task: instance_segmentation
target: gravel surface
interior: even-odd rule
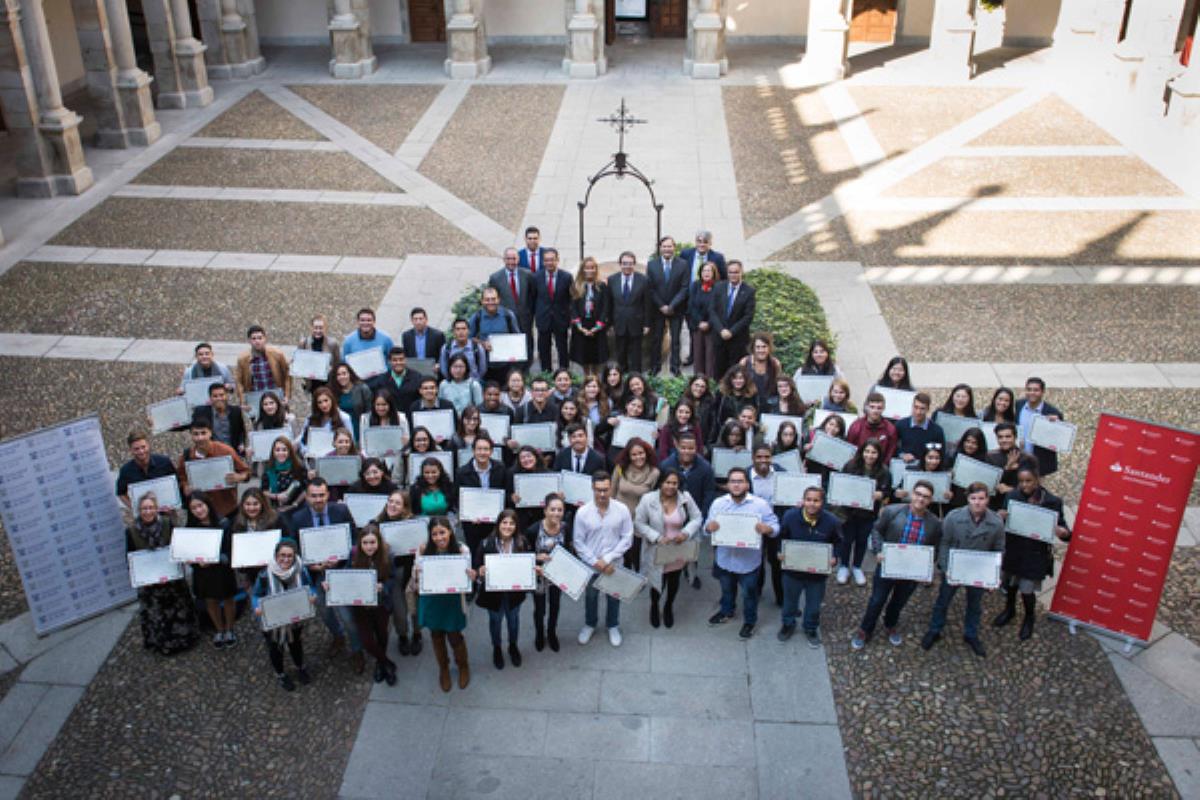
[[[131,183],[142,184],[326,190],[349,191],[394,192],[403,191],[347,153],[193,148],[186,147],[175,149],[135,178]]]
[[[5,622],[25,612],[28,608],[17,566],[2,523],[0,523],[0,623]],[[0,700],[8,687],[3,681],[15,672],[0,677]]]
[[[1022,145],[1026,146],[1079,145],[1117,145],[1116,140],[1068,103],[1055,95],[1051,95],[973,140],[970,145],[985,146]]]
[[[565,90],[563,86],[499,86],[477,85],[471,88],[420,166],[421,173],[502,225],[514,230],[520,224]],[[538,114],[513,112],[517,109],[538,109]],[[481,169],[486,164],[492,168]]]
[[[1200,606],[1200,548],[1194,546],[1175,550],[1156,618],[1196,644],[1200,646],[1200,618],[1196,613]]]
[[[1051,362],[1192,361],[1200,350],[1200,327],[1195,324],[1196,309],[1200,308],[1200,287],[1054,285],[916,286],[875,286],[871,287],[901,352],[914,361],[1012,361]],[[1020,355],[1014,355],[1014,331],[1020,325]],[[937,309],[935,314],[913,313],[914,309]]]
[[[0,317],[6,320],[7,330],[23,332],[191,340],[242,341],[249,323],[263,324],[273,342],[292,344],[308,333],[311,316],[319,310],[327,316],[332,332],[352,331],[356,311],[365,305],[375,307],[390,285],[390,277],[308,273],[166,268],[106,265],[59,265],[21,263],[0,278]],[[184,298],[198,298],[200,302],[190,302]]]
[[[377,85],[363,86],[349,85],[344,82],[332,85],[288,86],[289,89],[320,108],[390,154],[397,150],[443,88],[438,85]]]
[[[948,157],[908,178],[885,192],[883,196],[919,196],[964,197],[973,196],[987,187],[999,187],[994,196],[1078,196],[1085,197],[1108,196],[1173,196],[1181,194],[1179,188],[1137,157]]]
[[[861,113],[888,157],[906,152],[965,121],[1016,92],[1013,88],[884,86],[854,86],[846,85],[846,89],[854,99]]]
[[[411,253],[490,255],[488,249],[429,210],[421,208],[324,204],[110,198],[56,236],[52,244],[131,248],[184,249],[381,257],[401,257]]]
[[[228,110],[219,116],[195,135],[202,137],[310,140],[325,140],[324,136],[258,91],[253,91]]]

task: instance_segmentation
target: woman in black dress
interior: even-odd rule
[[[581,264],[571,288],[571,328],[570,359],[583,365],[585,374],[598,372],[600,367],[608,358],[607,331],[607,321],[609,313],[609,300],[607,286],[600,278],[598,262],[589,255]]]
[[[207,495],[198,491],[191,494],[187,504],[188,510],[186,528],[217,528],[222,530],[220,560],[215,564],[193,564],[193,590],[196,597],[204,600],[208,615],[216,631],[212,640],[214,647],[221,649],[237,645],[237,637],[233,630],[236,614],[235,596],[237,592],[237,580],[231,565],[232,538],[229,524],[220,518]]]
[[[194,604],[185,580],[174,580],[165,583],[142,587],[137,590],[140,608],[139,615],[144,647],[155,650],[165,656],[187,650],[194,646],[199,636]],[[169,547],[173,528],[169,516],[160,515],[157,498],[153,493],[146,493],[139,499],[136,518],[126,531],[127,552]]]

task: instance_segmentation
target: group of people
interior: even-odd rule
[[[820,612],[827,584],[866,586],[865,553],[877,554],[872,589],[852,647],[864,648],[882,615],[889,642],[900,646],[899,618],[918,582],[882,575],[883,543],[935,545],[942,573],[949,549],[1002,551],[1006,607],[995,626],[1014,619],[1018,594],[1024,610],[1020,639],[1032,635],[1036,593],[1054,565],[1051,545],[1005,532],[1003,518],[1009,498],[1059,511],[1058,537],[1069,538],[1061,501],[1040,485],[1057,467],[1055,454],[1029,443],[1034,417],[1062,418],[1037,377],[1027,380],[1021,400],[1004,387],[978,410],[971,386],[955,386],[939,411],[965,420],[965,433],[950,441],[934,418],[932,397],[918,390],[901,420],[886,417],[883,389],[913,390],[906,360],[893,358],[858,410],[827,343],[813,340],[804,363],[790,375],[776,357],[770,332],[749,332],[755,301],[736,261],[719,264],[703,233],[694,252],[675,257],[668,237],[646,276],[634,271],[633,254],[621,255],[622,273],[599,283],[594,259],[585,259],[573,281],[557,269],[557,252],[540,246],[508,251],[471,319],[455,319],[450,337],[430,326],[425,310],[416,307],[397,345],[362,308],[355,329],[339,343],[318,314],[300,349],[331,353],[328,375],[302,379],[312,403],[303,416],[288,360],[257,324],[248,330],[248,349],[230,370],[201,342],[178,390],[206,381],[207,402],[193,407],[188,445],[175,460],[153,452],[145,431],[129,434],[130,460],[119,469],[116,492],[130,508],[129,549],[169,547],[175,525],[222,530],[221,558],[191,567],[191,580],[139,588],[144,645],[165,654],[186,650],[199,639],[195,600],[203,601],[217,649],[235,646],[236,597],[245,591],[256,614],[268,596],[303,588],[332,638],[331,653],[349,652],[354,670],[364,672],[370,655],[376,681],[396,682],[398,656],[419,654],[427,631],[444,691],[452,689],[451,657],[462,689],[471,678],[464,631],[469,602],[488,612],[494,668],[521,667],[520,609],[532,594],[535,651],[559,651],[558,622],[563,592],[541,572],[560,545],[597,573],[630,570],[648,586],[650,625],[672,628],[680,586],[701,586],[699,563],[658,549],[712,536],[739,516],[753,515],[753,542],[714,546],[712,573],[721,587],[720,607],[707,621],[714,627],[734,620],[741,602],[741,639],[755,635],[760,597],[769,583],[781,614],[780,641],[801,630],[811,646],[820,647]],[[519,365],[488,363],[488,335],[534,330],[506,304],[562,292],[571,296],[571,346],[552,373],[529,374]],[[680,368],[679,329],[701,287],[720,274],[705,328],[702,313],[692,336],[697,372],[675,403],[657,395],[638,368],[643,321],[651,330],[651,364],[669,327],[673,370]],[[264,632],[267,653],[280,685],[289,690],[309,681],[300,622]],[[376,571],[377,604],[348,606],[328,604],[328,572],[344,567]],[[485,584],[489,554],[534,553],[536,589],[496,591]],[[422,558],[468,555],[467,594],[420,593]],[[303,564],[301,531],[331,525],[348,525],[354,542],[347,557]],[[1004,470],[995,490],[977,483],[937,493],[929,474],[948,471],[965,455]],[[522,475],[571,472],[590,483],[590,496],[521,498]],[[232,568],[232,541],[239,533],[281,531],[272,561],[263,568]],[[874,502],[865,507],[832,506],[825,494],[838,471],[875,481]],[[828,571],[800,572],[785,568],[783,541],[827,543],[833,552]],[[387,523],[426,518],[429,533],[416,554],[392,552],[382,529]],[[205,491],[188,486],[188,462],[227,455],[232,468],[222,487]],[[459,514],[462,489],[503,489],[504,509],[492,520]],[[776,475],[790,470],[819,476],[793,506],[774,503]],[[956,588],[943,576],[923,647],[939,640]],[[852,444],[855,454],[839,467],[809,458],[821,434]],[[978,634],[982,589],[967,587],[965,638],[976,654],[985,655]],[[576,640],[586,646],[599,626],[599,589],[589,583],[584,593],[585,623]],[[374,347],[386,357],[387,371],[362,379],[346,357]],[[604,623],[611,646],[621,646],[621,598],[608,594]],[[322,466],[329,457],[356,458],[357,478],[330,483]],[[531,308],[543,355],[563,341],[533,300]],[[182,501],[177,509],[136,484],[173,477]],[[827,394],[815,403],[802,400],[796,383],[810,375],[828,378]],[[378,495],[381,509],[371,520],[355,519],[345,498]],[[636,327],[622,328],[620,302],[646,296]],[[551,431],[540,446],[521,441],[523,425]],[[441,412],[449,427],[426,428],[424,411]],[[717,309],[749,308],[745,327]],[[699,367],[708,360],[721,366],[719,383]],[[611,326],[618,360],[608,361],[606,337]],[[896,463],[918,480],[898,481]],[[295,679],[285,669],[285,649],[293,662]],[[998,446],[988,449],[985,425]]]

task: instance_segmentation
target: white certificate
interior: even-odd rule
[[[298,348],[294,351],[291,366],[291,374],[295,377],[323,381],[327,379],[331,365],[332,354],[327,351],[314,351],[310,349]]]
[[[912,580],[928,583],[932,580],[935,551],[934,547],[926,545],[884,543],[882,547],[883,561],[881,575],[886,578]]]
[[[151,404],[146,409],[152,424],[152,432],[157,434],[167,432],[179,427],[187,427],[191,421],[191,411],[186,397],[181,396]]]
[[[910,415],[916,392],[914,391],[874,386],[873,391],[883,395],[885,402],[883,416],[889,419],[897,420]]]
[[[368,455],[377,457],[392,456],[401,454],[408,441],[409,433],[406,425],[387,426],[369,426],[362,429],[362,451]]]
[[[874,479],[867,477],[835,472],[830,474],[827,501],[829,505],[863,509],[872,509],[874,504],[874,493],[876,489],[876,483]]]
[[[238,533],[232,536],[232,559],[231,566],[236,569],[261,567],[273,562],[275,548],[282,535],[282,531],[278,529],[269,530]]]
[[[412,412],[412,424],[414,430],[419,427],[425,427],[436,441],[450,440],[455,434],[455,424],[454,411],[450,409],[437,409],[435,410],[421,410]]]
[[[365,381],[374,376],[383,374],[389,370],[382,348],[374,347],[369,349],[342,355],[344,360],[358,378]]]
[[[488,554],[484,556],[485,576],[485,587],[487,591],[532,591],[536,586],[536,575],[535,570],[536,558],[534,553],[514,553],[510,554]]]
[[[464,594],[470,590],[471,583],[468,571],[471,565],[468,555],[418,556],[420,571],[419,593],[424,595],[437,594]]]
[[[380,523],[380,531],[392,555],[399,557],[418,554],[420,547],[428,541],[429,517],[416,517],[412,519]]]
[[[738,467],[749,470],[753,462],[753,452],[747,449],[737,450],[721,447],[714,447],[711,452],[711,465],[713,469],[715,478],[723,479],[727,477],[730,470]]]
[[[901,458],[892,458],[889,463],[889,470],[891,478],[891,486],[893,489],[902,487],[904,475],[907,471],[908,463]]]
[[[480,413],[480,425],[481,429],[487,432],[493,443],[504,443],[509,437],[509,433],[511,424],[511,420],[509,416],[505,414],[500,414]]]
[[[343,501],[349,510],[356,525],[361,528],[367,525],[382,512],[387,503],[388,495],[384,494],[348,493],[343,496]]]
[[[832,544],[825,543],[791,540],[782,541],[783,569],[811,574],[828,574],[832,572],[831,561],[833,557]]]
[[[960,453],[956,456],[951,476],[952,484],[965,489],[975,482],[982,482],[987,486],[989,495],[994,494],[996,487],[1004,471],[999,467],[983,462]]]
[[[780,470],[790,473],[801,473],[804,471],[801,458],[801,452],[798,448],[774,454],[771,462]]]
[[[522,333],[517,334],[493,334],[486,340],[491,346],[488,356],[489,363],[494,364],[512,363],[526,361],[528,357],[526,346],[526,336]]]
[[[517,442],[519,446],[530,446],[542,452],[556,450],[557,425],[551,421],[541,423],[515,424],[511,426],[510,437]]]
[[[719,526],[718,530],[711,533],[711,541],[714,546],[721,546],[754,549],[762,549],[762,537],[756,530],[756,526],[761,520],[756,513],[718,513],[714,518]]]
[[[330,606],[378,606],[378,577],[375,569],[339,569],[326,571],[325,579],[329,585],[326,594],[326,603]]]
[[[695,538],[689,538],[682,542],[676,543],[666,543],[660,540],[655,549],[654,563],[659,566],[669,565],[678,561],[693,562],[698,560],[699,548],[699,540]]]
[[[332,559],[345,560],[349,558],[351,547],[351,526],[346,523],[300,529],[299,535],[303,564],[322,564]]]
[[[967,430],[981,427],[983,423],[974,417],[960,416],[945,411],[937,411],[934,415],[934,421],[942,430],[947,444],[956,445]]]
[[[847,412],[840,412],[820,409],[814,411],[813,430],[820,430],[824,421],[831,415],[839,416],[843,419],[845,426],[845,430],[848,431],[853,422],[858,418],[856,414]]]
[[[177,509],[183,507],[178,482],[176,476],[169,476],[160,478],[129,484],[128,491],[132,509],[136,512],[141,497],[148,493],[154,493],[160,509]]]
[[[315,616],[315,610],[308,587],[302,586],[283,592],[271,594],[261,598],[259,607],[262,612],[261,624],[264,631],[271,630],[288,625],[298,623]]]
[[[178,580],[184,577],[182,564],[172,559],[170,548],[140,550],[128,553],[127,558],[131,585],[135,588],[166,583],[173,580]]]
[[[523,508],[534,508],[544,506],[547,495],[561,492],[561,479],[559,473],[513,473],[514,493],[521,497],[516,507]]]
[[[799,397],[807,404],[820,403],[827,397],[832,383],[836,376],[832,375],[807,375],[795,374],[793,378]]]
[[[653,447],[657,440],[658,430],[656,420],[636,418],[619,415],[617,424],[614,430],[611,443],[613,447],[619,449],[625,447],[632,438],[639,438]]]
[[[226,489],[231,486],[226,481],[226,475],[234,472],[234,464],[231,456],[224,455],[215,457],[189,461],[185,462],[186,473],[190,490],[215,491]]]
[[[219,528],[194,528],[180,527],[173,530],[170,547],[171,557],[180,563],[217,564],[220,560],[223,531]]]
[[[995,430],[997,423],[993,422],[980,422],[979,426],[984,435],[987,451],[999,450],[999,444],[995,434]]]
[[[560,472],[561,482],[561,489],[568,504],[579,506],[588,503],[594,499],[591,476],[584,473],[565,471]]]
[[[776,440],[779,428],[783,422],[792,422],[795,426],[798,439],[803,432],[803,417],[801,416],[766,413],[761,415],[760,421],[763,427],[763,431],[764,441],[772,445]]]
[[[949,549],[946,577],[949,584],[990,589],[994,589],[999,587],[1002,556],[1001,552],[978,551],[959,549]]]
[[[904,476],[900,488],[910,494],[918,481],[926,481],[933,485],[933,502],[938,503],[946,502],[951,491],[951,476],[949,472],[907,471]]]
[[[209,405],[209,399],[208,386],[215,384],[224,384],[220,375],[207,378],[190,379],[183,381],[184,396],[188,405],[194,407]]]
[[[437,360],[433,358],[424,358],[424,359],[412,357],[406,359],[406,368],[414,371],[419,375],[429,377],[436,377],[435,372],[435,368],[437,364]]]
[[[348,486],[358,481],[361,464],[359,456],[352,455],[350,456],[324,456],[316,459],[316,471],[319,477],[323,478],[330,486]]]
[[[274,443],[278,438],[282,437],[290,440],[287,429],[279,428],[275,429],[255,430],[250,433],[251,458],[253,462],[263,462],[271,460]]]
[[[618,600],[628,601],[634,599],[642,590],[647,582],[646,577],[620,566],[615,565],[612,574],[598,573],[593,585],[597,590]]]
[[[557,545],[550,555],[550,560],[542,565],[544,578],[575,601],[579,600],[595,572],[561,545]]]
[[[334,434],[332,430],[318,429],[311,428],[308,430],[306,447],[308,458],[314,458],[326,455],[334,450],[333,440]]]
[[[845,466],[857,453],[857,447],[851,443],[831,436],[818,429],[813,440],[813,445],[806,457],[809,460],[837,471],[842,470]]]
[[[1007,506],[1006,531],[1024,537],[1052,544],[1056,538],[1056,531],[1058,524],[1058,513],[1051,509],[1036,505],[1009,499]]]
[[[467,487],[459,487],[459,517],[461,521],[480,523],[492,523],[496,522],[505,505],[505,491],[500,489],[487,489]]]
[[[410,485],[415,484],[422,474],[422,466],[425,460],[431,458],[441,463],[443,470],[449,479],[453,481],[455,476],[454,459],[455,454],[447,451],[434,451],[423,453],[409,452],[407,466],[408,481]]]
[[[1057,453],[1070,454],[1078,428],[1074,424],[1063,421],[1052,421],[1041,415],[1035,415],[1030,428],[1029,439],[1036,446],[1042,447]]]
[[[774,489],[772,497],[772,504],[776,506],[795,506],[801,503],[806,490],[813,487],[821,488],[821,479],[819,475],[809,473],[775,472],[774,477]]]

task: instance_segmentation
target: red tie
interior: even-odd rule
[[[536,251],[531,250],[529,256],[530,267],[532,272],[536,273],[537,269],[536,256],[537,255]]]
[[[510,272],[509,276],[510,288],[514,301],[519,300],[518,296],[515,278],[515,270]]]

